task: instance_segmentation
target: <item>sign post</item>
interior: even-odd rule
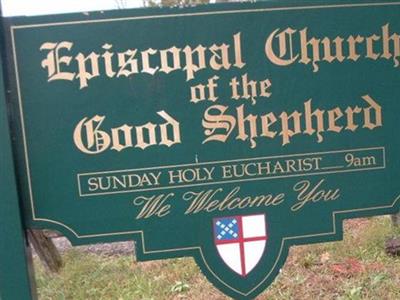
[[[66,235],[74,245],[135,239],[138,260],[148,260],[192,256],[209,280],[224,293],[237,299],[252,299],[272,283],[286,259],[291,245],[341,240],[343,219],[397,213],[400,205],[400,139],[398,135],[400,103],[400,1],[293,1],[289,0],[226,4],[181,8],[147,9],[71,15],[11,18],[5,20],[8,71],[15,158],[24,223],[29,228],[45,228],[57,230]]]
[[[31,259],[25,234],[22,227],[21,214],[15,179],[15,175],[12,156],[5,98],[5,92],[3,82],[3,75],[1,59],[0,60],[0,135],[1,139],[0,148],[0,299],[4,300],[13,299],[36,299],[36,293],[33,287],[34,283],[34,278],[31,273]]]

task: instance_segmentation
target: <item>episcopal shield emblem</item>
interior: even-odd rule
[[[283,1],[258,1],[189,7],[147,9],[74,15],[3,18],[1,59],[4,59],[6,78],[0,79],[0,131],[10,126],[13,139],[11,148],[4,143],[10,134],[1,132],[0,165],[3,169],[3,150],[14,153],[9,165],[15,162],[18,194],[24,227],[60,231],[75,245],[135,240],[137,261],[183,257],[193,257],[206,277],[219,289],[236,300],[254,299],[278,276],[292,246],[342,240],[344,219],[396,213],[400,210],[400,136],[398,132],[400,105],[400,0],[383,1],[339,0],[287,0]],[[0,191],[0,216],[11,204]],[[0,264],[4,256],[0,245]],[[0,229],[0,244],[5,242]],[[2,111],[10,111],[9,119]]]
[[[218,218],[214,219],[213,223],[214,229],[214,239],[217,250],[221,258],[231,270],[242,276],[248,275],[256,266],[264,254],[267,240],[267,230],[265,216],[264,214],[260,214],[256,215],[237,216]]]

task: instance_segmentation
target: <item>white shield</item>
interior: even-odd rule
[[[265,249],[267,238],[267,234],[265,216],[263,213],[258,215],[238,216],[216,218],[213,223],[215,243],[220,256],[227,266],[235,272],[242,276],[248,275],[256,266],[262,257]]]

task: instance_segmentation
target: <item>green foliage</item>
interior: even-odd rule
[[[400,230],[393,227],[388,217],[350,221],[345,224],[345,241],[307,246],[295,247],[291,249],[289,259],[278,278],[266,292],[257,298],[257,300],[266,299],[331,299],[344,300],[379,299],[400,299],[400,258],[386,255],[384,249],[384,243],[387,238],[400,234]],[[66,264],[60,275],[50,275],[36,262],[37,273],[36,277],[39,290],[39,299],[52,300],[66,299],[81,300],[103,300],[116,299],[121,300],[180,299],[217,300],[228,299],[208,283],[192,259],[178,259],[140,263],[134,262],[133,257],[125,256],[105,257],[71,250],[63,258]]]
[[[176,281],[174,285],[171,288],[171,292],[176,293],[181,293],[186,291],[189,290],[190,286],[187,284],[181,281]]]

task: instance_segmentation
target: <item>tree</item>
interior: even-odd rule
[[[193,5],[202,4],[217,3],[236,2],[239,0],[214,0],[212,3],[211,0],[143,0],[144,5],[145,7],[164,6],[176,6]],[[256,1],[254,0],[246,0],[249,1]]]
[[[126,8],[126,0],[115,0],[116,4],[119,10],[120,9]]]
[[[202,4],[206,4],[210,2],[210,0],[161,0],[161,5],[164,6],[182,5],[187,5]]]
[[[400,226],[400,212],[394,215],[392,215],[392,220],[394,225],[396,226]]]
[[[202,4],[206,4],[210,2],[210,0],[143,0],[144,4],[145,7],[164,6],[180,6],[189,5]]]

